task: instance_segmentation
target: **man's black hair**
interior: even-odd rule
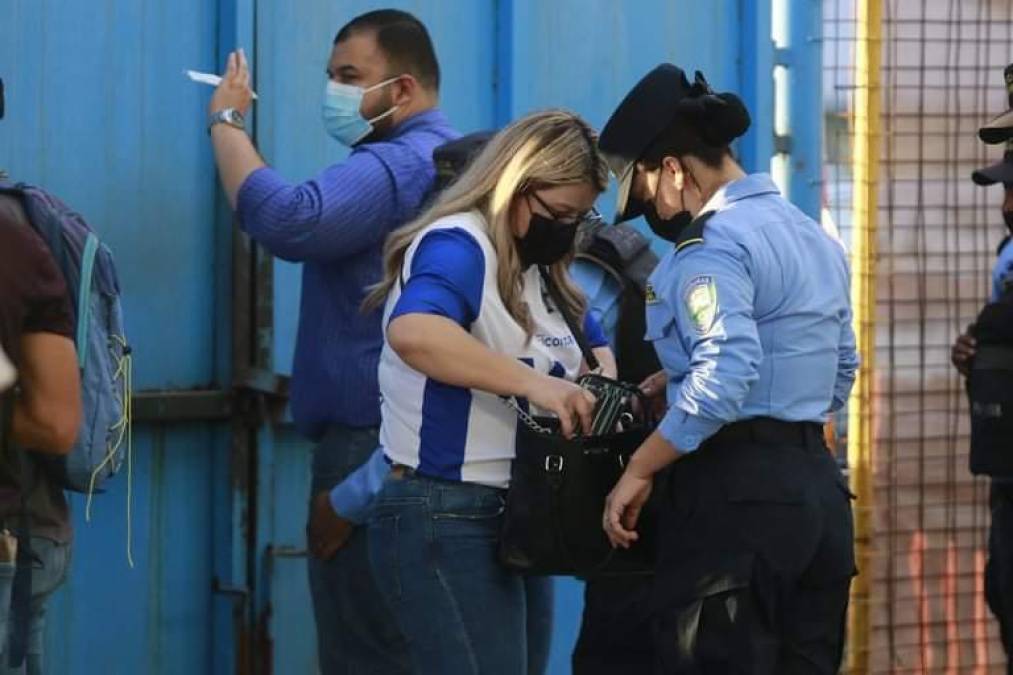
[[[334,43],[342,42],[355,34],[368,31],[375,33],[378,45],[390,62],[392,68],[391,77],[405,72],[413,75],[423,87],[432,91],[438,91],[440,82],[440,71],[434,48],[428,32],[424,24],[410,13],[393,9],[380,9],[363,14],[353,19],[340,29],[335,38]]]

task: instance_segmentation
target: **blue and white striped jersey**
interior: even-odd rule
[[[522,326],[510,315],[497,289],[497,257],[482,217],[477,211],[445,217],[421,231],[406,252],[401,285],[393,290],[385,307],[384,326],[398,316],[414,313],[436,314],[454,320],[489,348],[518,359],[544,373],[575,380],[582,362],[579,347],[560,313],[552,305],[536,267],[523,272],[523,298],[529,308],[536,330],[529,341]],[[494,394],[449,385],[432,379],[404,363],[385,342],[379,365],[382,422],[380,433],[381,446],[388,460],[411,467],[426,476],[503,487],[508,485],[518,422],[516,413]],[[608,345],[598,324],[588,314],[583,325],[593,347]]]

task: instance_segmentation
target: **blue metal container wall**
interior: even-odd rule
[[[656,63],[668,60],[704,71],[716,88],[747,91],[755,128],[743,142],[743,155],[763,169],[769,163],[771,112],[765,98],[769,82],[769,0],[637,0],[424,0],[389,2],[313,0],[109,0],[105,3],[1,0],[0,73],[8,84],[9,116],[0,122],[0,166],[18,178],[43,184],[79,209],[117,253],[139,388],[216,387],[228,382],[229,284],[229,226],[220,216],[221,201],[204,125],[208,89],[183,80],[182,69],[220,70],[226,50],[243,45],[252,58],[259,101],[255,118],[258,143],[268,161],[293,180],[309,177],[345,152],[324,134],[319,117],[325,66],[335,31],[352,16],[384,5],[415,12],[431,29],[443,70],[442,107],[462,132],[501,125],[528,110],[555,105],[576,109],[598,128],[629,87]],[[83,523],[80,500],[75,500],[76,551],[71,579],[52,604],[47,633],[52,670],[59,673],[228,672],[235,666],[229,604],[211,595],[211,577],[243,584],[245,552],[224,426],[139,427],[135,443],[134,525],[136,569],[128,570],[125,561],[125,482],[122,476],[98,499],[92,524]],[[256,615],[269,617],[275,672],[309,672],[314,658],[312,617],[306,589],[303,532],[307,500],[309,446],[285,427],[265,430],[258,440],[259,471],[255,549]],[[289,373],[298,313],[299,266],[275,262],[273,356],[275,371]],[[551,673],[565,673],[579,618],[580,585],[561,579]],[[610,212],[611,195],[601,203]]]
[[[134,348],[137,388],[186,388],[211,385],[221,373],[220,335],[227,330],[228,308],[220,306],[224,266],[217,265],[222,249],[214,221],[217,188],[204,128],[206,93],[182,81],[183,68],[211,69],[215,67],[217,6],[204,0],[122,1],[106,2],[4,2],[0,24],[0,71],[8,86],[8,117],[0,122],[0,163],[14,178],[43,184],[83,213],[116,254],[122,284],[127,333]],[[126,481],[123,475],[111,481],[109,492],[96,497],[92,523],[84,523],[82,498],[73,499],[76,550],[69,581],[53,600],[48,619],[47,646],[50,673],[208,672],[214,643],[233,638],[213,631],[210,587],[216,538],[228,542],[230,534],[213,530],[215,484],[227,479],[211,469],[225,451],[222,437],[205,424],[168,429],[149,427],[135,429],[132,519],[136,568],[128,569],[126,558]]]

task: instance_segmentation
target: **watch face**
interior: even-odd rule
[[[245,130],[245,125],[243,115],[238,111],[232,108],[228,108],[217,111],[213,114],[209,120],[208,132],[215,124],[224,123],[241,130]]]

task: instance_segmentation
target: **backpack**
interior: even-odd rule
[[[26,184],[0,181],[0,193],[18,198],[32,226],[46,243],[63,275],[71,302],[76,326],[75,343],[81,377],[82,405],[82,421],[77,442],[65,457],[37,456],[44,469],[62,488],[91,495],[121,467],[130,439],[131,351],[124,335],[119,285],[112,254],[81,217],[56,198],[39,188]]]
[[[436,171],[436,176],[432,193],[429,198],[433,198],[445,189],[464,172],[472,160],[493,136],[495,132],[489,130],[474,132],[443,144],[435,148],[433,152],[433,159]]]
[[[609,226],[600,218],[591,218],[580,228],[576,244],[576,257],[597,264],[621,286],[615,343],[613,347],[618,369],[618,378],[626,382],[638,383],[662,369],[655,349],[645,341],[646,323],[646,295],[649,276],[658,263],[658,257],[651,249],[649,239],[630,225],[623,223]]]
[[[609,226],[599,217],[587,219],[579,231],[576,242],[576,256],[600,267],[622,287],[614,350],[618,368],[618,378],[626,382],[637,383],[661,369],[655,350],[644,339],[646,328],[646,291],[648,277],[658,263],[658,256],[651,250],[648,238],[626,223]],[[451,184],[460,175],[493,135],[493,131],[478,131],[437,147],[433,154],[437,177],[432,199]]]

